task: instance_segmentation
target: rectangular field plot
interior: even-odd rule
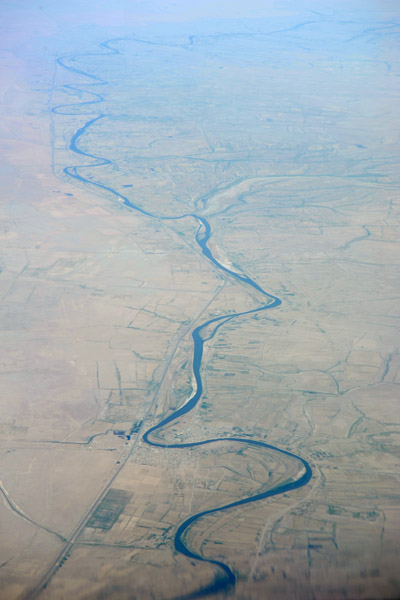
[[[111,529],[132,497],[132,494],[126,491],[113,488],[111,488],[101,502],[90,519],[87,524],[88,527],[106,530]]]

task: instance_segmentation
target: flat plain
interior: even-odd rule
[[[250,25],[245,20],[193,35],[188,23],[178,31],[108,36],[96,29],[71,37],[53,60],[34,63],[13,39],[2,54],[1,193],[1,419],[0,426],[1,494],[0,597],[9,600],[170,599],[196,597],[247,599],[396,599],[399,595],[399,418],[400,353],[399,342],[399,250],[400,182],[398,168],[399,70],[396,14],[387,2],[382,13],[371,3],[360,13],[352,3],[311,15],[304,8]],[[186,404],[196,388],[193,367],[193,331],[203,323],[224,315],[233,317],[206,329],[201,371],[203,394],[194,408],[151,434],[157,448],[144,443],[143,433]],[[188,518],[298,480],[303,468],[296,455],[310,463],[313,478],[303,487],[200,517],[185,532],[184,542],[202,561],[182,555],[173,545],[178,526]],[[207,587],[221,576],[221,568],[210,560],[225,563],[235,572],[236,584],[213,594]],[[212,228],[208,247],[221,268],[205,256],[197,242],[200,218]],[[262,307],[266,300],[243,276],[283,302],[274,309],[235,316]],[[215,443],[185,448],[167,447],[215,439]],[[270,450],[252,445],[251,439],[271,444]],[[42,28],[36,37],[56,36]]]

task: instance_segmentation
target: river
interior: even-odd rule
[[[142,440],[151,447],[181,449],[198,447],[214,444],[233,443],[238,445],[255,446],[290,457],[299,463],[299,477],[295,480],[285,483],[251,496],[242,498],[234,502],[191,515],[178,525],[174,538],[175,550],[190,558],[205,562],[218,568],[219,573],[209,585],[194,593],[189,597],[198,597],[223,590],[236,585],[236,573],[227,563],[207,558],[191,549],[185,538],[188,531],[199,519],[214,513],[227,510],[291,491],[307,484],[312,476],[311,467],[305,459],[291,452],[255,439],[232,437],[209,439],[193,442],[169,444],[153,439],[152,434],[161,430],[168,425],[193,410],[203,395],[202,370],[202,360],[205,343],[213,338],[220,327],[229,321],[276,308],[281,304],[281,299],[267,292],[256,282],[246,275],[230,269],[217,260],[210,249],[208,243],[212,235],[211,225],[205,217],[191,212],[179,215],[161,216],[144,209],[111,187],[83,176],[78,165],[64,167],[63,172],[71,179],[112,195],[128,209],[157,220],[172,221],[183,219],[193,219],[198,225],[194,241],[199,247],[205,259],[209,261],[226,277],[237,281],[258,292],[265,301],[260,306],[246,311],[222,315],[203,322],[192,330],[193,348],[192,371],[195,383],[194,389],[191,395],[182,406],[143,433]],[[87,88],[94,86],[108,85],[107,81],[75,67],[68,63],[76,57],[71,56],[57,59],[58,66],[72,73],[87,78],[88,82],[84,84],[69,84],[65,86],[70,91],[81,94],[82,88],[93,96],[93,100],[52,107],[53,114],[83,116],[87,107],[103,102],[102,95]],[[99,172],[103,166],[111,164],[111,160],[83,151],[79,145],[79,141],[93,124],[106,117],[106,114],[99,114],[89,120],[72,135],[68,147],[77,155],[91,159],[91,165],[84,164],[85,170],[89,167]],[[113,46],[118,40],[109,40],[100,44],[101,52],[97,55],[104,56],[121,53]],[[209,326],[216,324],[211,333],[205,338],[204,333]],[[192,44],[193,40],[189,38],[188,45]]]

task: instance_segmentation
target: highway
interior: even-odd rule
[[[212,226],[204,216],[195,212],[165,216],[146,210],[118,191],[101,182],[101,168],[112,163],[109,159],[85,152],[80,146],[81,140],[92,126],[108,116],[101,113],[93,117],[93,107],[103,102],[102,94],[92,91],[92,87],[107,85],[107,81],[77,68],[73,64],[73,56],[56,59],[58,67],[78,76],[86,78],[86,83],[66,84],[69,91],[89,95],[91,99],[51,108],[53,115],[91,115],[86,123],[75,131],[70,140],[69,147],[77,157],[86,159],[84,165],[77,164],[66,166],[63,170],[70,180],[112,197],[124,205],[126,209],[159,221],[176,221],[182,219],[190,219],[197,223],[198,227],[192,244],[221,276],[224,283],[230,281],[256,292],[260,299],[259,305],[250,310],[217,316],[193,327],[222,289],[221,285],[197,316],[193,318],[190,327],[186,329],[177,343],[167,363],[157,389],[138,436],[132,443],[128,453],[118,466],[106,486],[82,517],[60,552],[29,597],[37,597],[48,584],[79,537],[91,516],[133,453],[140,439],[151,447],[182,449],[228,443],[243,447],[254,446],[286,456],[298,463],[298,478],[228,504],[191,515],[178,525],[173,540],[175,550],[192,559],[208,563],[216,568],[217,574],[213,582],[190,596],[198,597],[217,592],[235,585],[236,577],[234,571],[227,563],[210,559],[194,551],[187,541],[187,531],[198,521],[207,515],[288,492],[306,485],[312,477],[311,467],[305,459],[288,451],[256,439],[233,437],[206,439],[201,441],[171,444],[163,443],[154,438],[153,434],[193,410],[200,400],[203,392],[202,371],[202,362],[204,347],[227,322],[277,308],[283,303],[279,298],[266,291],[248,275],[232,270],[217,260],[210,249],[208,243],[212,235]],[[146,430],[146,422],[157,399],[158,392],[167,374],[180,341],[190,330],[193,342],[192,371],[195,385],[191,395],[179,408]],[[109,40],[100,44],[101,49],[98,55],[106,57],[112,54],[119,54],[119,50],[113,46],[118,40]],[[97,176],[88,178],[81,172],[83,167]],[[226,212],[226,206],[219,212]],[[190,38],[188,46],[194,42]]]

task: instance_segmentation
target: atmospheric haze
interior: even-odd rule
[[[400,485],[399,203],[399,3],[387,1],[207,1],[194,5],[186,0],[156,2],[18,0],[1,4],[1,112],[0,131],[1,245],[0,600],[143,600],[214,599],[379,600],[399,598]]]

